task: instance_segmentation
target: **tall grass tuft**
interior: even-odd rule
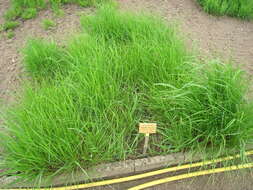
[[[139,147],[142,143],[142,139],[138,132],[137,127],[139,122],[157,122],[159,127],[158,134],[151,137],[160,139],[156,143],[157,147],[151,146],[150,149],[158,154],[166,152],[194,149],[204,150],[208,147],[222,149],[238,146],[243,147],[252,137],[252,119],[249,113],[248,103],[245,99],[247,85],[241,71],[229,65],[222,64],[218,62],[204,64],[200,63],[193,53],[188,51],[173,25],[168,25],[159,19],[142,14],[138,15],[117,11],[115,7],[107,5],[101,7],[95,15],[81,18],[84,31],[69,41],[64,48],[53,42],[46,42],[42,40],[33,40],[29,41],[24,51],[24,64],[27,72],[33,79],[25,88],[25,93],[20,97],[20,102],[5,115],[5,123],[7,135],[2,134],[0,142],[4,148],[5,165],[9,172],[19,171],[22,177],[32,177],[93,166],[99,163],[125,159],[129,157],[135,157],[140,154]]]
[[[211,13],[217,15],[226,15],[235,17],[239,17],[245,19],[253,19],[253,1],[251,0],[198,0],[198,1],[202,7],[203,7],[206,12]]]
[[[244,145],[246,141],[252,138],[250,134],[252,130],[252,119],[249,127],[248,122],[249,108],[245,99],[246,89],[247,84],[242,75],[242,71],[234,68],[230,65],[221,64],[220,62],[210,62],[208,68],[204,67],[192,81],[185,83],[182,87],[177,87],[170,83],[156,84],[153,90],[154,95],[152,96],[153,100],[149,105],[161,122],[161,132],[164,137],[163,142],[168,146],[162,146],[165,151],[170,147],[178,150],[187,149],[197,150],[205,148],[210,148],[223,151],[227,148],[234,148],[235,150]]]
[[[24,50],[24,65],[26,69],[33,78],[38,80],[45,79],[50,79],[54,77],[57,73],[61,73],[67,67],[63,64],[65,64],[62,59],[63,50],[59,47],[58,47],[56,43],[52,41],[50,42],[43,41],[40,39],[32,39],[28,41],[27,46]]]

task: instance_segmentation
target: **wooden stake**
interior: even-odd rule
[[[147,151],[149,139],[149,133],[146,133],[145,136],[145,140],[144,144],[143,153],[145,155]]]

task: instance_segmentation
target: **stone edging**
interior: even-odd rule
[[[192,154],[188,153],[173,153],[168,155],[162,156],[157,156],[133,160],[129,160],[110,163],[105,164],[101,164],[85,171],[78,171],[71,174],[67,174],[65,173],[58,176],[54,177],[50,183],[44,179],[41,183],[41,187],[47,187],[49,183],[53,186],[63,186],[67,184],[69,185],[74,184],[79,184],[88,180],[98,180],[104,178],[112,178],[129,175],[132,175],[143,172],[180,164],[191,161],[196,161],[200,159],[200,157],[195,155],[193,159]],[[0,178],[0,187],[7,187],[8,184],[17,178],[13,176],[11,177],[6,177]],[[20,183],[13,185],[9,185],[8,188],[27,187],[33,187],[31,183],[26,183],[22,182],[24,183]]]
[[[103,164],[98,165],[85,171],[78,171],[70,173],[64,173],[60,175],[55,177],[50,181],[43,179],[41,183],[41,187],[48,187],[50,183],[53,186],[63,186],[75,184],[79,184],[88,180],[92,180],[95,181],[100,180],[106,178],[114,178],[131,175],[137,174],[143,172],[159,169],[175,165],[178,165],[189,162],[195,162],[202,159],[205,156],[201,154],[193,154],[189,152],[184,153],[180,152],[178,153],[173,153],[168,155],[162,156],[157,156],[133,160],[129,160]],[[13,176],[11,177],[6,177],[0,178],[0,188],[7,187],[8,183],[10,183],[18,177]],[[8,188],[29,187],[33,187],[32,183],[27,183],[23,182],[13,185],[9,185]],[[246,147],[248,150],[253,148],[253,146]]]

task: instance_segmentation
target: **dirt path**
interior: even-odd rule
[[[135,10],[139,10],[144,8],[150,11],[159,13],[168,20],[177,20],[181,26],[184,33],[188,34],[187,36],[199,45],[202,53],[209,56],[215,56],[228,57],[232,56],[243,68],[253,73],[253,21],[250,22],[228,17],[217,17],[206,14],[196,2],[196,0],[178,0],[174,1],[170,0],[120,0],[122,7]]]

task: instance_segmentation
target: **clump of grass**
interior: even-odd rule
[[[56,26],[56,24],[53,20],[49,19],[43,19],[42,24],[43,28],[46,30],[52,29],[52,28]]]
[[[35,8],[29,8],[25,9],[21,16],[21,18],[27,20],[33,18],[35,18],[37,15],[37,9]]]
[[[101,2],[106,1],[104,0],[48,0],[12,0],[11,3],[11,7],[7,11],[5,14],[5,18],[8,20],[14,20],[20,17],[24,19],[29,19],[33,18],[37,16],[37,12],[40,10],[50,6],[56,13],[63,13],[60,11],[60,7],[64,4],[74,3],[79,5],[82,6],[93,6]]]
[[[8,39],[10,39],[14,38],[15,34],[12,30],[11,30],[7,32],[6,35]]]
[[[6,164],[8,165],[18,160],[21,160],[12,166],[10,171],[19,171],[26,172],[21,175],[30,176],[36,174],[40,171],[44,173],[53,172],[61,168],[61,170],[81,167],[88,167],[98,163],[115,159],[122,159],[125,153],[123,149],[123,135],[122,131],[116,130],[115,126],[108,126],[108,122],[101,115],[95,120],[89,118],[93,114],[87,115],[80,114],[83,108],[80,101],[83,99],[78,99],[80,94],[74,93],[81,93],[80,89],[73,88],[65,85],[53,86],[47,85],[40,85],[40,89],[35,90],[31,88],[27,88],[25,98],[22,104],[11,114],[15,122],[8,125],[12,125],[12,131],[16,134],[15,138],[4,138],[4,140],[10,144],[4,149],[8,152],[12,152],[12,156],[7,157]],[[18,153],[26,151],[29,146],[29,150],[22,162]],[[14,142],[19,140],[20,147]],[[77,95],[76,99],[73,98],[73,94]],[[116,134],[117,131],[118,135],[114,136],[110,134]],[[19,111],[18,115],[15,114],[18,109]],[[35,113],[36,118],[33,117]],[[87,122],[82,121],[85,119]],[[95,106],[93,109],[97,109]]]
[[[51,42],[46,42],[39,39],[34,39],[36,40],[30,40],[27,44],[27,46],[24,51],[25,56],[24,57],[24,65],[26,69],[30,74],[32,77],[38,81],[42,79],[52,78],[56,75],[55,74],[60,72],[61,68],[65,68],[66,67],[62,62],[62,51],[53,41]]]
[[[3,31],[12,30],[18,27],[19,26],[19,22],[15,21],[9,21],[5,22],[5,23],[1,25],[1,30]]]
[[[44,0],[12,0],[11,2],[11,6],[9,9],[5,14],[5,18],[8,20],[14,20],[20,17],[24,18],[25,19],[29,19],[35,17],[37,14],[37,9],[39,10],[45,8],[46,6],[46,1]]]
[[[64,10],[60,9],[54,9],[56,10],[52,10],[54,11],[54,15],[58,17],[61,17],[65,15],[65,14]]]
[[[23,11],[21,7],[14,5],[12,5],[6,12],[4,15],[4,18],[8,21],[14,20],[21,16],[22,12]]]
[[[164,142],[168,146],[163,146],[164,150],[168,150],[168,147],[182,150],[183,149],[199,150],[207,147],[221,151],[227,148],[237,149],[247,141],[248,135],[252,130],[252,127],[247,124],[248,120],[249,112],[245,98],[247,84],[242,76],[242,72],[234,68],[230,65],[225,65],[218,62],[210,63],[208,70],[205,67],[197,77],[200,79],[196,79],[179,87],[166,83],[158,84],[153,90],[154,103],[150,103],[151,109],[155,108],[153,113],[157,113],[157,117],[161,123]]]
[[[192,149],[204,150],[208,147],[222,149],[239,146],[243,147],[252,136],[252,119],[248,111],[248,103],[245,99],[246,84],[243,79],[241,71],[230,66],[219,63],[211,63],[204,66],[186,48],[174,26],[166,24],[158,18],[121,12],[108,5],[102,7],[95,15],[82,18],[82,24],[85,32],[75,37],[62,48],[55,43],[38,40],[33,40],[29,42],[24,52],[24,62],[27,72],[34,79],[25,89],[25,93],[18,105],[10,110],[5,117],[7,135],[2,135],[0,142],[4,148],[5,165],[9,172],[19,171],[21,177],[30,177],[79,168],[86,168],[102,162],[121,160],[134,155],[139,155],[138,146],[142,140],[138,134],[137,128],[138,122],[158,122],[159,126],[158,135],[160,140],[157,144],[159,153]]]
[[[227,15],[235,17],[239,17],[245,19],[253,19],[253,1],[249,0],[198,0],[198,1],[202,7],[203,7],[206,12],[211,13],[217,15]]]

